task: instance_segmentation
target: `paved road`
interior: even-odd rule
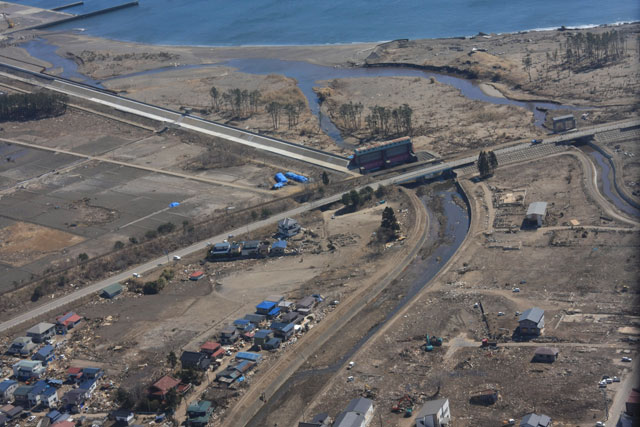
[[[154,120],[167,125],[184,128],[237,143],[316,165],[320,167],[331,169],[346,173],[355,174],[347,168],[349,162],[347,158],[296,144],[256,134],[174,111],[116,95],[103,90],[84,85],[62,78],[48,76],[2,62],[0,61],[1,75],[18,80],[84,99],[94,103],[111,107],[117,110]]]

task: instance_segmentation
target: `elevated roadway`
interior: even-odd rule
[[[2,62],[0,62],[0,75],[42,87],[74,97],[80,98],[90,102],[107,106],[117,110],[153,120],[169,126],[177,127],[220,138],[254,148],[308,163],[321,167],[351,174],[356,174],[348,169],[349,158],[315,149],[298,144],[260,135],[255,133],[188,115],[175,111],[117,95],[108,91],[79,83],[66,79],[32,71]]]

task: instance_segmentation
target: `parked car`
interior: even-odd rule
[[[613,383],[613,380],[611,378],[607,378],[606,381],[607,384],[609,384]]]
[[[503,312],[498,312],[497,315],[499,316],[503,316],[506,314]]]
[[[595,426],[598,427],[606,427],[604,422],[599,421],[597,422],[596,422]]]
[[[621,361],[624,362],[631,362],[632,360],[632,358],[628,357],[624,356],[626,357],[622,357]]]
[[[607,383],[606,380],[601,380],[599,383],[599,388],[605,388],[607,387]]]
[[[519,293],[520,292],[520,288],[516,287],[511,290],[515,293]]]
[[[620,382],[620,379],[616,376],[614,376],[612,380],[614,381],[612,382]]]
[[[177,255],[174,255],[173,258],[175,260],[181,260],[181,257]]]
[[[138,278],[139,278],[142,276],[138,273],[133,273],[133,277]]]

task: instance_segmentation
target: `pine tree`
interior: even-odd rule
[[[479,157],[477,163],[478,168],[481,178],[485,178],[489,176],[491,173],[490,166],[488,158],[487,153],[483,151],[481,151],[479,155]]]
[[[490,168],[490,172],[493,173],[497,167],[498,166],[498,162],[497,157],[493,151],[489,151],[488,154],[488,160]]]

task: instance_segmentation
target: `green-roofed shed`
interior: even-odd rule
[[[213,411],[212,404],[210,401],[201,400],[201,401],[194,402],[188,406],[187,413],[188,418],[187,421],[187,425],[197,427],[202,427],[207,425],[209,421],[211,415]]]
[[[101,293],[100,295],[105,298],[111,299],[115,297],[123,292],[123,287],[119,283],[115,283],[113,284],[108,286],[102,289]]]

